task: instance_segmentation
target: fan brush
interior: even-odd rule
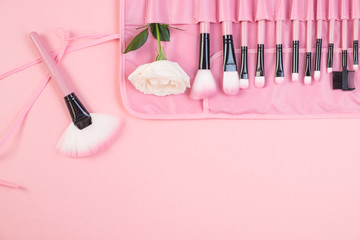
[[[64,95],[64,99],[70,114],[73,122],[68,127],[57,144],[57,148],[63,155],[74,157],[84,157],[95,153],[109,144],[112,139],[114,138],[120,127],[120,122],[117,117],[101,114],[89,113],[72,90],[71,91],[67,84],[67,80],[58,67],[55,61],[45,48],[39,36],[36,32],[32,32],[30,36],[40,55],[43,61],[46,65],[51,75]]]

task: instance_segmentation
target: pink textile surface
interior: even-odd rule
[[[91,111],[107,113],[124,117],[125,123],[121,136],[106,150],[92,157],[80,159],[67,158],[55,153],[55,145],[70,121],[60,92],[51,80],[37,100],[21,126],[0,151],[0,178],[16,183],[25,188],[20,190],[0,187],[0,240],[57,239],[82,240],[132,240],[136,239],[151,240],[209,239],[276,240],[336,240],[341,239],[356,240],[360,239],[360,153],[358,145],[360,133],[360,119],[288,120],[190,120],[184,121],[144,120],[132,117],[124,108],[119,91],[119,41],[113,41],[64,55],[62,65],[73,81],[74,87],[89,104]],[[0,42],[0,73],[39,57],[27,35],[33,30],[45,36],[53,51],[61,48],[61,41],[53,34],[56,27],[62,27],[74,35],[103,34],[117,33],[119,28],[119,2],[115,0],[59,0],[55,1],[33,0],[1,0],[0,7],[1,37]],[[45,66],[40,64],[0,81],[0,134],[5,132],[47,73]]]

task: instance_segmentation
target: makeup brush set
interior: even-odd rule
[[[358,42],[359,20],[356,12],[360,11],[359,1],[339,0],[324,1],[320,0],[294,1],[282,0],[269,1],[265,0],[258,0],[250,11],[256,9],[256,18],[257,32],[249,32],[248,25],[249,19],[246,18],[238,24],[237,29],[241,29],[241,44],[240,81],[233,42],[240,39],[233,40],[233,22],[225,16],[235,7],[234,2],[227,0],[217,0],[219,21],[222,25],[223,47],[223,71],[222,84],[224,93],[230,95],[236,95],[240,89],[247,89],[249,85],[249,77],[248,64],[256,64],[254,82],[256,87],[261,88],[265,86],[265,71],[264,66],[265,30],[266,21],[264,11],[271,9],[270,4],[274,4],[274,28],[267,28],[267,35],[275,34],[275,44],[266,47],[275,47],[275,69],[267,69],[266,71],[274,71],[275,83],[279,85],[283,84],[285,80],[285,73],[283,59],[283,38],[285,34],[292,35],[292,68],[291,81],[299,81],[299,71],[303,70],[303,84],[308,85],[312,84],[312,79],[319,81],[321,77],[321,60],[323,40],[323,34],[328,33],[328,39],[327,71],[332,74],[332,83],[333,89],[340,89],[345,91],[354,90],[354,71],[348,71],[348,35],[352,36],[353,40],[353,70],[358,70]],[[191,94],[192,99],[202,99],[211,97],[215,92],[214,79],[211,74],[209,65],[210,47],[209,39],[210,31],[210,22],[200,22],[200,48],[199,71],[195,78]],[[341,13],[341,39],[342,51],[341,64],[342,70],[333,72],[333,56],[336,12],[339,8]],[[257,34],[257,54],[256,61],[248,63],[248,42],[249,34]],[[299,69],[299,35],[306,35],[305,48],[305,65],[304,69]],[[239,14],[245,13],[240,8],[249,8],[250,3],[246,0],[238,0]],[[283,22],[288,19],[289,12],[292,17],[290,29],[288,26],[286,33],[283,30]],[[352,24],[352,35],[348,31],[348,16],[351,11],[353,15]],[[315,46],[315,63],[313,69],[312,62],[312,50]],[[297,13],[303,9],[305,14],[301,20]],[[300,21],[305,22],[305,27],[300,32]],[[323,31],[323,25],[328,24],[327,31]],[[316,30],[312,27],[316,21]],[[316,31],[316,39],[312,37]],[[250,15],[246,11],[245,16]],[[323,15],[327,12],[327,18]]]
[[[127,110],[137,117],[156,119],[211,118],[257,118],[261,119],[272,118],[305,118],[348,117],[360,116],[360,97],[355,86],[358,76],[358,39],[360,12],[360,0],[197,0],[187,1],[175,0],[171,1],[157,0],[123,0],[120,9],[120,37],[123,49],[138,32],[137,28],[150,23],[163,23],[184,30],[180,31],[170,29],[170,42],[164,42],[163,47],[167,58],[178,63],[191,78],[191,89],[186,90],[184,94],[162,97],[147,95],[138,92],[127,79],[129,75],[139,65],[153,61],[154,57],[151,44],[145,45],[140,52],[121,54],[120,63],[120,88],[122,99]],[[338,88],[345,91],[332,91]]]

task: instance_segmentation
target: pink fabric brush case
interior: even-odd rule
[[[199,22],[204,21],[211,22],[210,44],[211,60],[211,69],[218,86],[217,94],[213,97],[203,100],[192,100],[189,96],[190,88],[184,94],[161,97],[150,95],[146,95],[136,90],[128,79],[128,75],[139,65],[154,61],[156,56],[157,44],[156,40],[150,35],[148,40],[140,50],[120,55],[120,87],[122,99],[127,110],[134,116],[147,119],[186,119],[209,118],[266,119],[317,118],[354,118],[360,117],[360,89],[347,92],[339,90],[332,90],[332,74],[327,74],[328,20],[335,19],[334,71],[341,71],[341,20],[348,19],[348,69],[352,71],[353,19],[360,18],[360,9],[352,9],[360,4],[352,4],[351,0],[339,1],[335,1],[336,10],[329,12],[327,0],[218,0],[120,0],[120,23],[121,53],[138,32],[137,27],[150,23],[166,23],[185,30],[183,31],[172,29],[170,41],[163,44],[167,58],[172,61],[178,62],[191,78],[191,84],[198,69],[199,41]],[[222,21],[231,21],[233,25],[233,34],[237,57],[238,71],[240,67],[240,21],[248,21],[248,41],[249,45],[248,56],[248,64],[250,87],[234,96],[225,95],[222,90]],[[305,66],[306,20],[313,20],[312,46],[312,75],[314,70],[316,39],[316,20],[323,20],[321,68],[321,80],[316,82],[313,77],[311,86],[306,86],[303,82]],[[266,82],[264,88],[258,88],[254,85],[257,45],[257,20],[266,20],[265,37],[265,74]],[[285,73],[285,83],[277,86],[275,82],[275,23],[278,19],[283,21],[283,58]],[[300,35],[299,82],[291,82],[292,58],[292,20],[300,20]],[[307,4],[314,4],[313,12],[307,12]],[[359,85],[359,72],[355,76],[355,85]],[[275,12],[280,8],[283,12]],[[321,5],[321,9],[316,8]]]

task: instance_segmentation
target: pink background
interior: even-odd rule
[[[299,120],[281,121],[213,120],[161,121],[137,119],[129,115],[124,109],[119,96],[118,67],[119,48],[117,40],[96,47],[71,53],[65,57],[63,64],[93,111],[114,114],[124,118],[125,124],[121,135],[108,150],[90,158],[75,159],[59,156],[55,151],[55,144],[70,121],[58,90],[52,82],[48,85],[28,115],[24,123],[4,148],[0,149],[0,178],[13,181],[26,187],[25,192],[0,187],[0,240],[54,239],[95,240],[99,239],[114,240],[152,239],[157,240],[198,239],[289,240],[311,239],[318,240],[360,240],[360,153],[359,149],[360,123],[358,119],[346,120]],[[103,33],[116,33],[118,29],[118,0],[67,0],[57,1],[35,0],[1,0],[0,5],[0,74],[37,56],[27,34],[35,30],[46,36],[54,49],[59,47],[60,42],[53,33],[56,27],[62,27],[77,35]],[[46,71],[44,66],[40,65],[0,81],[0,133],[3,134],[42,79]]]

